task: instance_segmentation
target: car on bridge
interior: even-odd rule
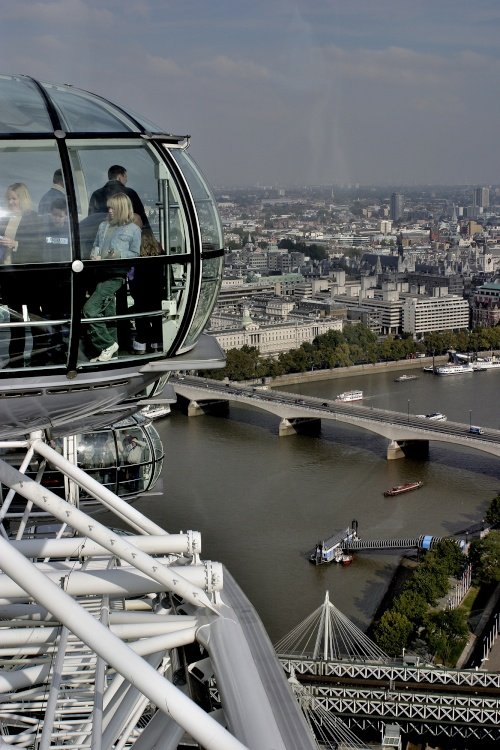
[[[468,430],[469,433],[472,434],[482,434],[483,432],[482,428],[478,426],[471,425]]]

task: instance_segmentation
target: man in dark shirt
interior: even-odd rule
[[[67,207],[65,197],[58,197],[53,201],[45,221],[44,228],[44,233],[45,245],[43,255],[40,259],[46,262],[56,262],[65,261],[69,262],[71,259],[71,247],[70,240]]]
[[[149,226],[149,224],[142,201],[136,191],[126,186],[127,180],[127,171],[125,167],[118,165],[113,165],[108,170],[108,181],[103,187],[96,190],[92,193],[89,204],[89,214],[102,213],[107,214],[107,201],[110,196],[120,192],[127,194],[131,201],[134,213],[140,217],[143,226]]]
[[[61,169],[56,169],[53,175],[53,185],[42,197],[39,203],[38,212],[41,215],[46,215],[50,213],[54,200],[65,197],[64,183]]]

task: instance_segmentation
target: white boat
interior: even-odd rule
[[[421,418],[427,419],[433,421],[447,421],[447,416],[439,412],[432,412],[434,413],[426,414],[419,414],[415,415],[416,417]]]
[[[341,393],[336,396],[335,401],[346,402],[358,401],[363,399],[363,391],[359,390],[352,390],[345,392]]]
[[[448,364],[439,366],[435,368],[435,373],[442,376],[453,375],[457,374],[470,373],[474,372],[474,369],[471,363],[464,363],[460,364]]]
[[[418,378],[418,376],[409,374],[402,374],[402,375],[396,378],[395,377],[395,382],[402,382],[414,380]]]
[[[500,369],[500,359],[492,357],[486,358],[479,358],[472,364],[474,371],[482,371],[490,369]]]
[[[171,408],[169,404],[152,404],[145,407],[141,410],[141,414],[147,419],[152,420],[158,419],[167,416],[171,413]]]

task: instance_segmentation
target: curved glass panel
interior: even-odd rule
[[[134,111],[130,110],[130,115],[143,127],[146,132],[153,134],[165,134],[165,128],[160,128],[157,124],[152,122],[141,114],[139,114]]]
[[[64,129],[68,131],[95,133],[133,131],[137,132],[137,126],[122,113],[110,104],[84,91],[67,87],[44,84],[46,90],[56,107]]]
[[[0,133],[13,134],[20,133],[24,134],[31,133],[53,133],[53,128],[45,104],[38,90],[31,81],[19,77],[7,76],[0,76]]]
[[[223,256],[207,259],[202,259],[202,280],[200,293],[195,313],[189,331],[183,344],[181,350],[194,344],[205,327],[211,314],[220,290],[222,278],[223,260]]]
[[[156,428],[138,414],[121,422],[120,426],[77,435],[74,439],[77,465],[102,484],[120,496],[133,496],[138,492],[152,489],[161,472],[164,455],[163,447]],[[48,462],[40,479],[41,485],[49,488],[60,497],[66,497],[64,475]],[[19,468],[24,458],[24,452],[9,448],[0,450],[0,457],[11,465]],[[130,450],[126,450],[123,446],[127,441],[145,445],[140,456],[142,460],[136,471],[136,465],[129,456]],[[65,456],[65,449],[72,450],[72,445],[63,437],[49,440],[49,445],[60,454]],[[87,508],[91,506],[93,510],[104,508],[84,490],[80,489],[79,496]],[[25,471],[29,477],[34,478],[40,473],[40,461],[34,457]]]
[[[177,162],[188,184],[196,206],[204,250],[215,250],[223,248],[223,234],[214,196],[196,164],[185,151],[178,149],[170,149],[169,152]]]
[[[66,362],[69,337],[71,305],[71,275],[70,264],[73,253],[73,243],[66,194],[57,147],[53,139],[31,142],[12,141],[0,151],[0,302],[1,306],[0,354],[3,364],[13,368],[54,364],[62,365]]]
[[[150,487],[154,487],[160,477],[163,465],[164,451],[161,439],[156,429],[149,423],[145,428],[151,441],[155,460],[153,466],[153,475],[151,479]]]
[[[85,263],[85,272],[82,276],[81,301],[83,332],[79,360],[83,365],[110,348],[114,348],[107,361],[145,355],[161,355],[170,349],[178,331],[186,306],[190,274],[190,263],[167,264],[168,255],[189,254],[190,248],[185,215],[181,207],[177,188],[169,172],[154,150],[142,141],[84,142],[68,140],[77,199],[81,256]],[[133,227],[113,227],[106,212],[108,199],[123,190],[130,196],[137,223],[142,227],[140,250],[132,241]],[[111,165],[120,165],[126,169],[126,182],[108,178]]]
[[[118,480],[120,488],[125,494],[133,494],[144,491],[149,484],[152,474],[152,467],[151,463],[152,457],[150,444],[146,439],[142,428],[130,426],[116,431],[118,458]]]
[[[221,226],[212,194],[194,161],[176,146],[162,146],[139,135],[142,125],[111,103],[84,91],[61,85],[40,84],[58,113],[63,130],[80,134],[56,141],[42,91],[28,77],[0,75],[0,368],[26,371],[26,367],[72,368],[90,367],[100,369],[102,363],[116,361],[126,364],[137,357],[155,358],[178,353],[173,347],[180,330],[190,329],[182,349],[190,348],[203,328],[212,309],[220,283],[221,262],[201,261],[201,277],[193,276],[193,260],[200,251],[198,231],[190,225],[196,212],[204,252],[223,249]],[[115,221],[107,212],[109,203],[121,193],[129,197],[132,208],[125,220]],[[200,293],[193,321],[184,319],[194,306],[192,296]],[[154,124],[141,119],[148,131],[161,132]],[[170,159],[172,154],[185,177],[185,183]],[[2,132],[10,135],[2,141]]]

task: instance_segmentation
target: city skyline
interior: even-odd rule
[[[500,7],[494,0],[480,0],[473,5],[462,0],[380,0],[375,4],[365,0],[273,0],[245,5],[227,0],[206,3],[196,0],[181,4],[146,0],[108,0],[103,4],[93,0],[20,0],[3,10],[1,73],[22,73],[49,82],[68,83],[97,93],[133,112],[141,112],[168,132],[192,135],[191,153],[214,185],[305,185],[309,184],[414,185],[490,185],[499,183],[500,158],[495,147],[500,110],[496,92],[500,61],[499,43]]]

